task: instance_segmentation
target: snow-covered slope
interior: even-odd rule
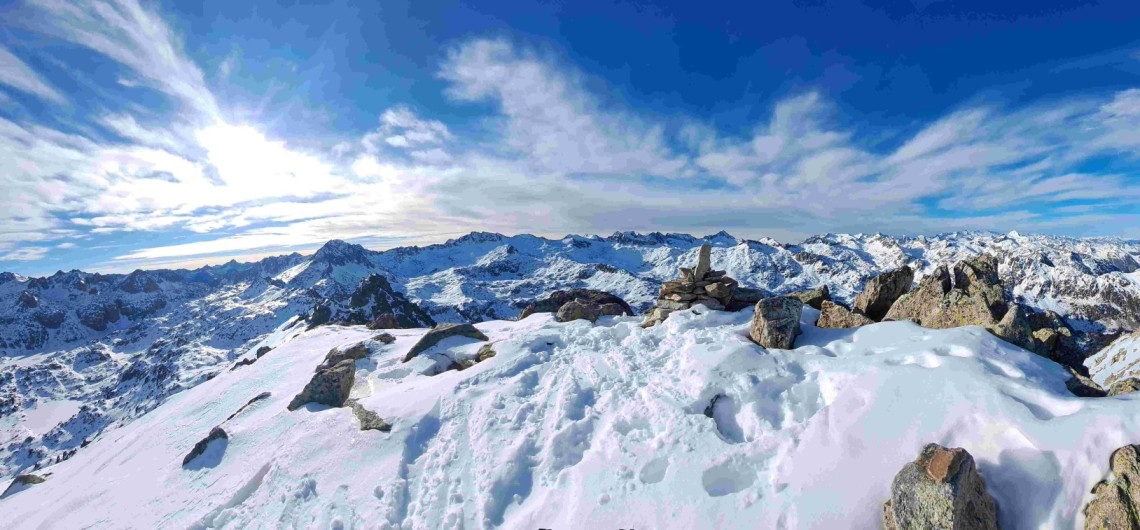
[[[382,314],[392,314],[391,321],[404,326],[426,326],[432,321],[479,321],[514,318],[525,305],[558,289],[585,287],[613,292],[641,311],[652,303],[662,282],[676,276],[678,266],[693,264],[699,244],[713,244],[713,264],[748,286],[778,294],[827,284],[835,297],[849,302],[871,276],[908,263],[923,273],[985,251],[999,255],[1001,277],[1012,293],[1030,306],[1059,312],[1081,331],[1140,328],[1140,242],[984,233],[962,233],[900,239],[879,235],[820,235],[793,246],[771,240],[743,241],[725,233],[700,238],[679,234],[639,234],[627,232],[607,236],[568,236],[562,239],[475,233],[442,244],[375,251],[333,240],[311,256],[287,255],[248,264],[232,263],[190,271],[140,271],[127,275],[99,275],[75,271],[31,279],[0,273],[0,478],[66,458],[105,429],[122,425],[154,408],[170,396],[221,375],[269,341],[279,343],[315,322],[366,322]]]
[[[180,394],[125,427],[107,433],[74,458],[39,471],[47,481],[0,500],[0,510],[13,528],[62,527],[574,528],[875,528],[893,476],[927,441],[966,448],[974,455],[1006,529],[1078,527],[1091,487],[1105,475],[1110,451],[1140,438],[1138,396],[1081,400],[1066,392],[1062,367],[998,340],[980,327],[928,331],[906,322],[883,323],[852,330],[821,330],[810,325],[817,313],[807,308],[796,350],[763,350],[745,338],[751,313],[708,312],[702,307],[676,313],[662,325],[642,330],[636,317],[605,317],[594,326],[583,320],[560,325],[541,313],[518,322],[490,321],[477,326],[491,338],[498,355],[469,369],[435,374],[430,354],[402,364],[400,360],[423,330],[396,330],[394,344],[369,343],[370,355],[358,361],[352,397],[393,425],[391,432],[361,431],[351,409],[308,405],[290,413],[285,405],[303,387],[330,348],[366,340],[374,334],[361,327],[327,326],[306,332],[247,367],[225,373]],[[230,433],[183,468],[183,458],[215,425]],[[450,338],[432,351],[471,355],[481,343]],[[272,394],[235,414],[254,396]]]

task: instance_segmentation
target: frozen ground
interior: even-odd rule
[[[399,361],[423,330],[397,330],[395,344],[371,343],[371,357],[359,361],[353,396],[393,425],[392,432],[360,431],[351,409],[309,405],[291,413],[285,409],[330,348],[367,339],[375,333],[359,328],[325,327],[299,335],[256,362],[180,393],[132,423],[104,435],[75,457],[41,471],[49,480],[0,501],[0,510],[14,527],[320,528],[877,528],[892,476],[928,442],[967,448],[977,460],[1006,529],[1077,527],[1091,487],[1104,476],[1112,449],[1140,440],[1140,397],[1077,399],[1064,390],[1065,372],[1056,364],[999,341],[979,327],[929,331],[905,322],[880,323],[855,330],[816,330],[813,310],[806,309],[804,332],[795,350],[762,350],[745,337],[751,313],[708,312],[701,308],[674,314],[665,324],[643,331],[636,317],[558,324],[542,313],[518,322],[496,321],[477,324],[494,342],[499,355],[464,371],[430,376],[443,358],[472,356],[481,344],[454,338],[406,365]],[[182,457],[217,424],[230,434],[184,468]],[[267,390],[272,395],[226,420],[252,398]]]

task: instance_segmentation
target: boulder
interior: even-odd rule
[[[497,352],[493,348],[493,344],[484,344],[478,351],[475,358],[475,362],[482,362],[493,357],[497,355]]]
[[[273,349],[269,346],[261,346],[256,350],[255,354],[258,359],[269,353]]]
[[[481,332],[473,325],[469,323],[456,324],[450,323],[437,325],[427,332],[408,352],[405,356],[402,362],[407,362],[445,339],[450,337],[461,336],[488,342],[489,338]]]
[[[960,448],[949,449],[936,444],[928,444],[923,448],[915,461],[906,464],[893,480],[890,499],[884,504],[882,515],[883,527],[887,530],[929,529],[978,530],[998,530],[997,505],[987,491],[984,481],[977,471],[974,460],[968,452]]]
[[[205,452],[211,442],[222,439],[228,439],[228,435],[225,430],[220,427],[214,427],[205,438],[197,442],[188,454],[184,458],[182,465],[185,466]]]
[[[1091,490],[1094,497],[1084,508],[1085,530],[1140,530],[1140,458],[1140,445],[1126,445],[1113,452],[1109,460],[1110,478],[1099,483]]]
[[[839,304],[826,300],[821,303],[820,316],[816,324],[817,327],[822,328],[840,329],[843,328],[854,328],[876,323],[868,317],[851,311]]]
[[[375,413],[367,409],[354,400],[350,400],[350,405],[354,415],[358,421],[362,431],[373,430],[384,432],[389,432],[391,429],[391,425],[384,421]]]
[[[795,338],[801,331],[799,323],[804,303],[797,299],[779,296],[763,299],[757,303],[750,329],[750,338],[759,345],[765,348],[790,349],[794,347]]]
[[[821,286],[811,289],[787,293],[786,296],[799,299],[806,305],[818,310],[822,308],[822,302],[830,300],[830,291],[828,285],[821,285]]]
[[[588,289],[572,289],[553,292],[548,298],[528,305],[520,314],[518,320],[524,319],[534,313],[543,312],[556,313],[563,305],[574,300],[593,303],[603,307],[609,304],[615,304],[620,307],[623,313],[612,313],[613,308],[607,310],[612,312],[607,314],[623,314],[634,315],[633,310],[624,300],[607,292]]]
[[[1127,394],[1135,392],[1140,389],[1140,379],[1136,378],[1126,378],[1117,381],[1111,385],[1107,392],[1107,396],[1114,396]]]
[[[856,298],[853,305],[854,311],[865,315],[877,322],[883,319],[896,301],[910,290],[914,277],[914,272],[908,265],[901,268],[886,272],[868,281],[863,291]]]
[[[385,344],[391,344],[395,342],[396,338],[389,333],[384,332],[376,335],[371,338],[371,340]]]
[[[355,374],[355,360],[346,359],[332,367],[319,370],[301,392],[295,396],[288,406],[288,410],[292,411],[310,402],[336,407],[343,406],[352,390]]]
[[[582,319],[594,322],[601,316],[619,316],[628,314],[624,306],[616,303],[599,304],[595,302],[588,301],[580,299],[576,299],[562,305],[558,310],[555,319],[559,322],[570,322],[575,320]]]
[[[0,496],[0,499],[2,499],[15,494],[31,486],[45,482],[45,478],[38,475],[31,474],[17,475],[14,480],[9,485]]]
[[[367,357],[369,354],[368,346],[362,341],[344,349],[336,348],[331,349],[326,355],[324,360],[314,371],[319,371],[330,368],[345,360],[353,360],[353,361]]]
[[[1080,397],[1105,397],[1107,394],[1103,388],[1090,378],[1067,366],[1066,368],[1071,376],[1066,381],[1066,388],[1074,395]]]

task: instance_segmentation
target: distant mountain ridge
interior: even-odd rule
[[[206,381],[262,347],[273,347],[310,326],[325,322],[365,323],[377,318],[403,326],[426,326],[433,322],[477,321],[514,318],[525,305],[558,289],[581,287],[612,292],[641,312],[653,302],[661,283],[676,276],[678,267],[694,262],[698,245],[711,244],[713,265],[748,286],[776,294],[828,284],[834,298],[849,302],[872,276],[909,263],[920,277],[938,267],[988,251],[999,257],[999,272],[1010,294],[1032,307],[1055,310],[1084,332],[1140,329],[1140,241],[969,232],[915,237],[831,234],[815,235],[798,244],[783,244],[771,239],[743,240],[722,232],[701,238],[685,234],[620,232],[605,237],[572,235],[560,239],[475,232],[439,244],[375,251],[339,240],[330,241],[311,255],[289,254],[247,263],[233,262],[191,270],[141,270],[126,274],[98,274],[72,270],[37,279],[0,273],[0,477],[69,453],[103,429],[146,413],[172,394]],[[66,402],[80,409],[39,432],[23,427],[30,415],[44,414],[42,405]]]

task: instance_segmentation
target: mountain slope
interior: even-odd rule
[[[308,405],[290,413],[286,406],[330,348],[368,339],[373,331],[330,326],[308,331],[241,371],[226,373],[173,397],[151,413],[95,441],[84,453],[43,471],[48,480],[0,501],[17,529],[48,523],[60,526],[425,528],[704,527],[824,528],[875,527],[893,475],[929,440],[969,449],[997,503],[1003,528],[1077,527],[1091,486],[1105,475],[1110,451],[1140,435],[1140,412],[1130,398],[1079,399],[1065,391],[1066,373],[1056,364],[999,341],[979,327],[929,331],[905,322],[880,323],[855,330],[820,330],[810,325],[816,315],[809,307],[803,317],[804,332],[795,350],[763,350],[745,339],[750,313],[681,311],[659,326],[642,330],[636,317],[605,317],[598,323],[552,323],[549,315],[480,324],[499,354],[466,370],[435,375],[434,355],[469,356],[482,344],[465,339],[450,340],[408,364],[399,361],[423,330],[397,330],[395,343],[371,342],[367,357],[358,361],[352,397],[393,425],[391,432],[361,431],[351,409]],[[183,467],[183,456],[216,425],[229,433]],[[264,392],[271,396],[246,407],[248,400]]]

